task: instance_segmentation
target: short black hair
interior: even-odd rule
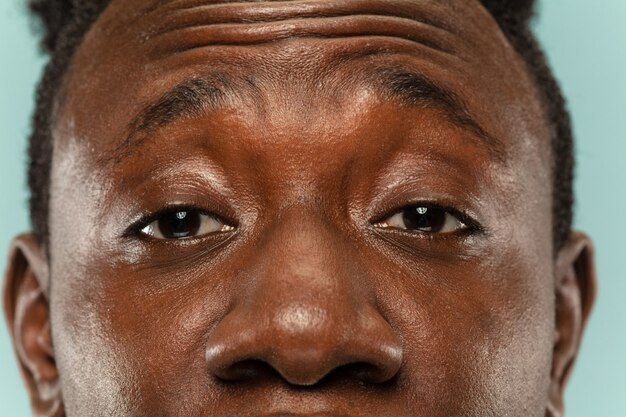
[[[33,231],[37,239],[45,245],[48,241],[48,210],[50,191],[50,173],[53,154],[52,134],[54,103],[61,86],[63,76],[75,51],[90,27],[111,0],[29,0],[29,11],[39,19],[42,37],[41,48],[50,58],[38,86],[29,145],[28,181],[30,192],[30,214]],[[482,4],[489,10],[512,45],[525,62],[528,70],[536,85],[550,130],[550,139],[552,154],[553,224],[553,237],[555,250],[561,248],[569,237],[571,228],[573,208],[573,142],[570,117],[559,87],[548,65],[544,54],[530,28],[535,9],[535,0],[481,0]]]

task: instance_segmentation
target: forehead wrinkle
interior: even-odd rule
[[[404,19],[375,16],[361,16],[351,15],[334,18],[301,18],[275,22],[246,24],[224,24],[200,25],[183,29],[178,29],[157,35],[149,40],[153,55],[160,56],[219,46],[242,46],[270,44],[291,39],[305,38],[320,39],[360,38],[377,39],[394,39],[411,42],[447,54],[453,55],[457,49],[456,45],[448,34],[441,34],[439,30],[429,26]]]
[[[361,0],[295,1],[256,1],[252,0],[236,1],[218,1],[195,0],[191,1],[172,1],[164,5],[163,9],[168,21],[156,31],[165,31],[200,25],[206,25],[214,23],[241,23],[270,22],[297,18],[336,17],[352,15],[358,15],[383,16],[405,18],[419,22],[454,33],[456,28],[447,21],[449,10],[444,16],[438,9],[440,5],[427,1],[403,0],[365,1]],[[433,14],[433,8],[438,12]]]
[[[140,44],[149,44],[153,55],[163,55],[206,47],[236,45],[256,45],[275,42],[281,40],[306,37],[317,38],[363,37],[367,36],[404,39],[447,53],[453,53],[459,39],[449,22],[434,15],[433,10],[440,8],[428,2],[401,1],[369,2],[341,0],[341,2],[327,1],[256,2],[205,4],[180,10],[167,4],[143,25],[137,28]]]

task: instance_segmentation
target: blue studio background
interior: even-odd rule
[[[626,257],[626,87],[626,0],[543,0],[535,27],[568,100],[572,114],[577,141],[577,195],[576,226],[590,233],[596,242],[599,294],[576,367],[567,392],[567,417],[626,417],[626,268],[622,263]],[[8,245],[13,235],[28,229],[27,195],[25,173],[26,160],[25,151],[35,85],[45,60],[37,53],[37,41],[32,32],[24,7],[25,0],[0,0],[0,197],[0,268],[4,270]],[[4,319],[0,323],[0,416],[30,416],[28,400],[19,375]]]

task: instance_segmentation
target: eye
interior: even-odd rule
[[[233,230],[233,227],[226,224],[214,216],[207,214],[195,209],[184,209],[180,208],[161,212],[152,217],[149,221],[145,222],[138,227],[140,233],[157,239],[182,239],[196,237],[218,232],[223,232]]]
[[[451,213],[451,211],[441,207],[424,205],[412,205],[404,208],[375,225],[378,227],[387,228],[394,228],[425,233],[451,233],[468,229],[468,225],[459,219],[459,215]]]

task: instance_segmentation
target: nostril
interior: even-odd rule
[[[355,362],[342,365],[335,368],[318,380],[304,381],[286,381],[291,384],[305,387],[310,386],[317,386],[332,383],[335,381],[358,381],[362,383],[375,384],[388,383],[392,381],[396,374],[389,377],[389,373],[377,366],[366,362]],[[250,359],[235,363],[215,374],[217,378],[225,382],[243,382],[266,379],[285,380],[285,377],[278,372],[273,366],[262,360],[254,360]]]
[[[336,380],[355,380],[362,383],[375,384],[389,383],[393,381],[396,373],[388,377],[389,372],[385,372],[379,367],[370,363],[364,362],[356,362],[352,363],[346,364],[336,368],[325,377],[323,381],[328,382]]]
[[[272,345],[263,340],[254,338],[243,343],[231,342],[231,347],[215,345],[207,350],[207,358],[210,371],[216,377],[225,382],[242,382],[254,380],[280,379],[292,385],[304,387],[318,385],[333,380],[341,379],[357,381],[361,383],[382,384],[393,380],[400,368],[402,361],[402,349],[394,344],[378,343],[369,338],[371,344],[357,343],[349,343],[339,348],[335,346],[331,349],[325,349],[323,345],[316,348],[305,348],[296,341]],[[285,344],[300,345],[286,348]]]
[[[338,319],[296,332],[290,327],[279,326],[272,320],[257,321],[258,326],[250,327],[251,321],[244,315],[230,315],[215,330],[207,342],[206,359],[209,372],[222,381],[234,382],[277,378],[295,386],[313,386],[333,375],[362,383],[383,384],[395,378],[403,361],[403,351],[399,340],[387,322],[378,314],[369,314],[366,320],[354,320],[357,324],[350,329]]]
[[[276,306],[264,304],[253,309],[241,308],[233,310],[216,326],[206,342],[206,358],[207,370],[221,381],[241,381],[279,379],[293,386],[317,386],[331,374],[344,377],[358,383],[382,384],[393,379],[400,369],[403,361],[403,352],[401,342],[388,322],[371,306],[356,306],[344,300],[344,305],[334,299],[324,300],[315,303],[283,303]]]
[[[234,363],[226,368],[215,371],[215,376],[224,381],[229,382],[235,382],[240,381],[242,382],[259,379],[280,378],[279,373],[269,364],[262,360],[250,359]]]

